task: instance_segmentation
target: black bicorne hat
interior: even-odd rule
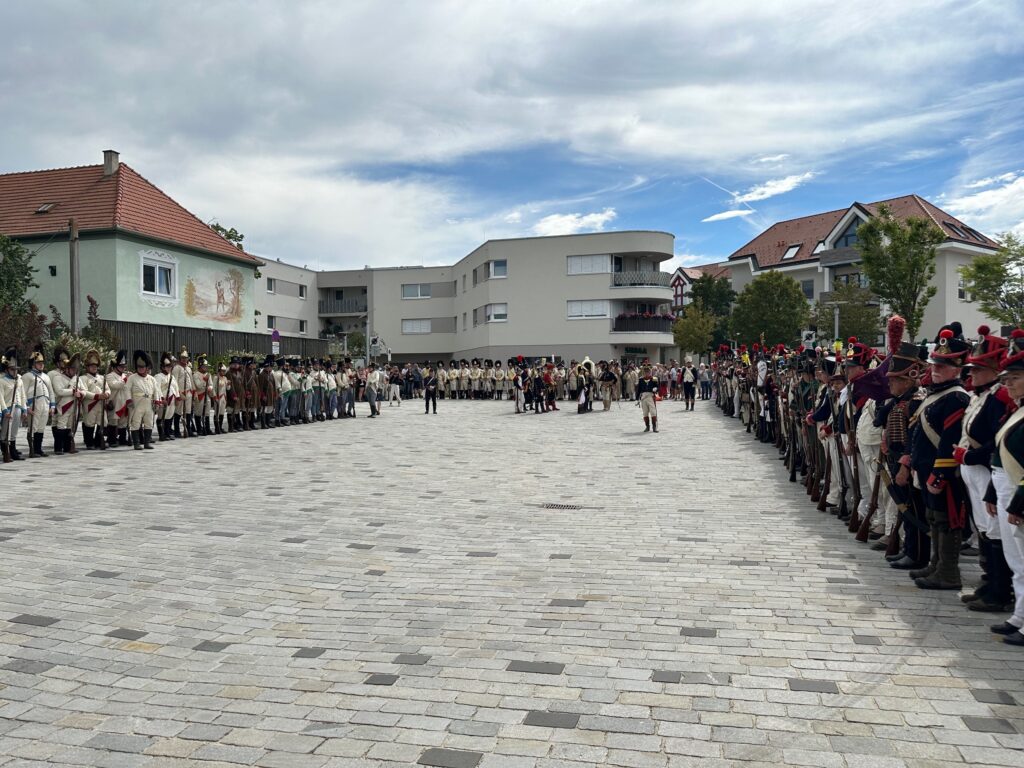
[[[152,368],[152,360],[146,351],[142,350],[134,350],[132,357],[135,369],[144,366],[148,368]]]

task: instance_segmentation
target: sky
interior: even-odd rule
[[[96,163],[107,148],[203,220],[239,229],[250,253],[312,268],[452,264],[487,239],[637,229],[673,232],[676,256],[665,268],[721,261],[776,221],[916,192],[988,235],[1024,230],[1024,6],[1015,0],[911,0],[868,4],[819,0],[556,0],[101,0],[5,0],[0,6],[0,115],[0,173]]]

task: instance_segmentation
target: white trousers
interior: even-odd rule
[[[1008,619],[1009,623],[1019,628],[1024,626],[1024,532],[1023,527],[1009,524],[1007,507],[1017,488],[1002,468],[996,466],[992,471],[992,481],[997,493],[997,514],[1004,555],[1007,563],[1013,572],[1013,585],[1015,597],[1015,605],[1012,617]]]
[[[1000,531],[998,519],[991,517],[987,514],[983,498],[988,486],[991,476],[991,471],[988,467],[981,465],[962,465],[960,468],[961,476],[966,486],[970,501],[973,521],[977,531],[986,534],[989,538],[1000,539]]]

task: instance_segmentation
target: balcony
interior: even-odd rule
[[[628,271],[612,273],[611,287],[653,287],[670,288],[672,275],[665,272],[652,270],[648,271]]]
[[[633,333],[666,333],[671,334],[674,318],[659,316],[645,317],[641,315],[626,315],[615,318],[612,323],[612,333],[622,332]]]
[[[357,298],[353,299],[336,300],[330,299],[318,301],[318,314],[323,315],[361,314],[367,312],[367,300],[364,298]]]

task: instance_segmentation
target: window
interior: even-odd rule
[[[462,291],[465,292],[466,290],[466,276],[464,273],[462,276]]]
[[[142,293],[165,297],[173,297],[175,293],[175,281],[174,266],[151,261],[143,260]]]
[[[268,294],[272,294],[276,293],[276,282],[274,278],[268,277],[266,280],[267,285],[266,289]]]
[[[571,300],[567,302],[567,317],[571,319],[590,318],[600,318],[609,316],[609,304],[608,300]]]
[[[431,284],[402,284],[402,299],[422,299],[431,297]]]
[[[818,254],[824,250],[824,240],[818,242],[815,248],[812,253],[812,255]]]
[[[959,300],[966,301],[968,300],[968,296],[966,288],[966,283],[965,278],[961,276],[958,280],[958,286],[957,291]]]
[[[809,279],[807,280],[801,280],[801,287],[806,298],[813,301],[814,295],[814,279]]]
[[[984,237],[980,233],[973,229],[969,227],[963,226],[962,228],[974,238],[980,242],[986,242]]]
[[[496,322],[507,322],[507,303],[486,304],[485,311],[485,322],[489,323]]]
[[[609,254],[601,254],[597,255],[567,256],[567,273],[570,275],[608,273],[611,271],[611,261]]]
[[[965,240],[969,239],[966,233],[956,225],[948,221],[944,221],[943,224],[949,229],[954,232],[957,237]]]
[[[859,217],[854,219],[844,231],[836,240],[834,244],[835,248],[851,247],[857,243],[857,228],[864,223]]]
[[[474,268],[472,273],[473,275],[473,285],[474,287],[478,285],[478,268]]]
[[[507,277],[507,260],[497,260],[489,262],[489,275],[490,279],[498,279]]]
[[[299,284],[298,288],[299,290],[299,299],[306,299],[307,295],[307,286],[303,284]]]
[[[467,313],[464,312],[462,315],[462,323],[463,331],[467,330]]]
[[[266,315],[267,329],[273,329],[276,327],[277,317],[272,315]]]
[[[299,328],[299,334],[306,334],[307,330],[307,320],[298,320]]]
[[[481,311],[484,307],[473,308],[473,326],[476,327],[480,323],[480,319]]]
[[[621,273],[623,270],[623,260],[621,256],[612,256],[612,271],[616,273]]]
[[[335,290],[334,293],[334,300],[337,301],[341,301],[343,300],[344,292],[341,290]]]
[[[431,319],[402,319],[402,334],[427,334],[431,333]]]
[[[782,257],[782,260],[787,260],[795,258],[797,254],[802,246],[802,243],[797,243],[799,244],[790,245]]]

